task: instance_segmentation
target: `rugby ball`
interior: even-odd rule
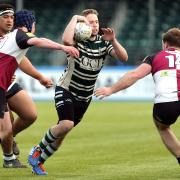
[[[78,22],[75,27],[74,36],[75,40],[79,41],[83,41],[87,40],[91,37],[92,31],[92,30],[91,26],[83,22]]]

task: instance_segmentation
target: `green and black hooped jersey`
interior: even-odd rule
[[[71,92],[72,94],[75,98],[76,99],[80,101],[88,101],[92,96],[96,80],[97,80],[98,75],[104,64],[105,59],[106,55],[110,53],[113,48],[109,41],[104,41],[100,35],[97,35],[96,39],[93,41],[89,41],[91,40],[81,42],[77,42],[75,47],[79,50],[80,54],[80,58],[73,58],[69,56],[67,56],[68,64],[63,74],[58,83],[58,86],[60,86]]]

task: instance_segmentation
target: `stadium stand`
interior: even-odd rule
[[[76,6],[77,2],[78,4],[78,0],[75,2],[71,0],[61,1],[61,2],[57,0],[46,1],[38,0],[33,0],[29,1],[24,1],[24,8],[27,9],[34,11],[35,14],[37,19],[36,28],[36,35],[39,37],[46,37],[51,39],[57,42],[60,42],[60,35],[65,27],[66,24],[69,19],[70,16],[72,16],[72,10],[77,7]],[[37,65],[51,65],[53,60],[52,61],[53,52],[55,52],[51,50],[47,50],[43,49],[41,50],[34,48],[33,48],[29,51],[28,56],[32,57],[33,62]]]
[[[127,0],[126,2],[128,11],[125,22],[122,28],[122,31],[120,32],[121,36],[120,36],[122,44],[126,47],[127,51],[128,51],[129,59],[128,65],[138,65],[148,52],[150,54],[156,52],[161,49],[161,33],[172,27],[180,27],[179,17],[180,15],[180,11],[179,0],[175,0],[170,2],[169,0],[164,0],[154,1],[155,3],[155,14],[150,16],[154,16],[155,21],[154,26],[154,33],[152,33],[149,24],[150,20],[149,15],[149,6],[148,1],[134,0],[135,1]]]
[[[175,26],[180,28],[180,22],[178,17],[180,17],[180,5],[179,7],[180,0],[175,0],[170,2],[169,0],[152,0],[147,1],[137,0],[105,0],[101,1],[95,0],[82,0],[84,1],[78,0],[75,1],[71,0],[62,1],[54,0],[49,1],[39,0],[24,0],[24,8],[34,11],[37,18],[36,32],[38,37],[44,36],[53,40],[59,41],[63,31],[67,23],[73,14],[78,14],[82,10],[86,8],[94,8],[98,10],[100,22],[100,26],[103,27],[111,26],[114,19],[119,10],[120,3],[126,3],[126,14],[123,23],[116,24],[116,26],[122,26],[120,27],[112,27],[119,30],[117,36],[119,40],[122,44],[128,51],[129,59],[124,65],[136,65],[140,63],[142,59],[147,53],[150,54],[160,50],[161,46],[161,34],[168,29]],[[42,50],[31,48],[28,54],[36,65],[50,65],[54,64],[53,61],[62,61],[57,57],[59,57],[54,51],[46,50]],[[150,2],[154,2],[155,6],[154,15],[153,13],[149,19]],[[5,0],[2,2],[7,2],[15,5],[17,0]],[[123,65],[115,61],[110,61],[113,62],[107,65]],[[154,26],[150,22],[151,17],[154,18]]]
[[[51,0],[51,3],[45,1],[37,0],[33,0],[29,1],[24,1],[24,8],[34,11],[37,18],[37,36],[44,36],[56,41],[60,41],[58,38],[63,31],[67,23],[72,16],[73,14],[74,9],[78,9],[77,4],[80,8],[80,11],[75,13],[77,14],[79,13],[84,9],[89,8],[93,8],[97,9],[100,15],[99,19],[103,21],[100,22],[101,27],[106,27],[113,17],[113,12],[115,12],[115,7],[119,0],[114,0],[110,1],[108,0],[104,0],[103,3],[100,1],[94,0],[88,1],[90,0],[78,1],[74,2],[73,0],[68,0],[61,2],[57,0]],[[29,51],[28,55],[31,57],[35,64],[40,65],[48,65],[52,64],[53,51],[47,50],[41,50],[33,48]]]
[[[101,1],[94,0],[88,1],[90,0],[84,0],[83,2],[82,0],[82,5],[83,9],[93,8],[97,10],[99,13],[100,26],[103,27],[107,27],[110,23],[113,18],[113,16],[115,12],[117,9],[116,10],[117,4],[121,1],[119,0],[104,0],[103,2]]]

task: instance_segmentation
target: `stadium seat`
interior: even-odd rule
[[[127,3],[128,11],[125,21],[125,22],[120,33],[119,32],[120,36],[118,38],[123,44],[127,50],[128,52],[129,57],[129,61],[127,63],[131,65],[135,65],[138,63],[137,60],[137,56],[142,57],[136,53],[140,49],[143,56],[144,52],[150,53],[154,53],[158,51],[161,47],[161,37],[162,33],[172,27],[179,27],[180,25],[179,19],[180,13],[180,11],[179,0],[171,1],[173,2],[169,3],[169,0],[165,0],[155,1],[155,12],[154,16],[155,18],[155,22],[154,33],[152,33],[149,29],[149,20],[148,13],[149,7],[147,2],[145,1],[138,0],[130,1],[132,0],[127,0],[126,3]],[[154,34],[154,37],[149,37],[150,33]],[[152,41],[153,38],[153,45],[150,44]],[[168,6],[168,10],[167,12],[167,8]]]

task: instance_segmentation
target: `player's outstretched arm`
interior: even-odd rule
[[[110,87],[105,87],[97,88],[94,92],[94,96],[98,97],[99,99],[103,99],[103,98],[119,91],[127,88],[133,85],[135,82],[149,74],[151,71],[151,66],[149,64],[143,63],[138,68],[133,71],[128,72],[113,85]]]
[[[51,79],[47,77],[46,77],[37,70],[31,63],[27,57],[24,57],[20,64],[19,63],[19,67],[23,72],[36,79],[44,86],[47,88],[49,88],[53,86],[53,83]]]
[[[75,48],[71,46],[66,46],[55,42],[49,39],[45,38],[41,38],[33,37],[34,38],[30,38],[27,42],[29,45],[33,45],[37,47],[44,48],[54,49],[57,50],[61,50],[73,57],[79,57],[79,51]]]

